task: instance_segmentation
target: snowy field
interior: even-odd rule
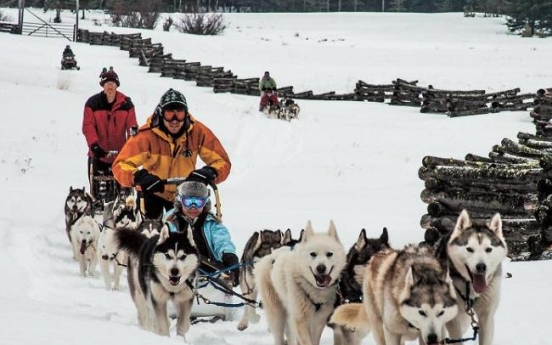
[[[63,205],[69,187],[87,186],[86,165],[86,144],[81,131],[83,106],[88,97],[100,91],[98,75],[103,67],[114,66],[121,80],[120,91],[133,98],[140,125],[150,115],[163,92],[172,87],[186,94],[191,112],[214,131],[228,151],[233,164],[231,175],[220,187],[223,217],[240,252],[254,230],[291,228],[296,236],[310,218],[316,230],[325,231],[330,220],[334,220],[344,246],[349,249],[363,227],[374,238],[386,225],[395,248],[424,237],[419,222],[427,207],[420,199],[423,183],[416,174],[425,155],[459,158],[471,153],[485,156],[503,137],[514,139],[518,131],[535,132],[528,112],[509,112],[451,119],[443,115],[421,114],[418,109],[363,102],[298,101],[302,110],[300,120],[289,123],[265,118],[258,110],[258,98],[231,94],[214,94],[210,88],[199,88],[192,82],[160,78],[116,47],[91,46],[59,39],[0,34],[0,101],[3,123],[0,127],[0,236],[0,345],[25,344],[164,344],[183,343],[173,332],[170,340],[139,329],[126,281],[121,292],[105,291],[99,268],[93,278],[80,278],[78,264],[73,261],[64,228]],[[350,93],[359,79],[372,84],[387,84],[398,77],[445,89],[484,89],[490,92],[519,87],[523,93],[551,86],[552,39],[524,38],[508,34],[502,18],[464,18],[461,13],[433,14],[342,13],[338,14],[228,14],[229,30],[219,37],[202,37],[170,32],[142,30],[142,36],[162,45],[176,58],[224,67],[240,77],[259,77],[268,69],[280,86],[293,85],[297,91]],[[505,263],[505,270],[514,276],[504,281],[501,305],[496,316],[495,345],[513,345],[523,340],[524,345],[547,344],[552,337],[547,307],[552,305],[550,262]],[[236,321],[194,325],[186,338],[193,345],[272,344],[264,318],[244,332],[236,331]],[[81,71],[60,71],[60,57],[65,44],[71,44]],[[135,32],[139,30],[93,26],[92,20],[101,14],[92,12],[79,24],[94,31]],[[321,344],[333,344],[331,329],[324,330]],[[63,13],[64,23],[74,20],[74,15]],[[375,344],[370,335],[362,344]]]

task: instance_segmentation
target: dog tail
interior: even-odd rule
[[[342,305],[335,309],[333,314],[329,322],[336,325],[344,327],[349,330],[354,331],[358,331],[362,332],[366,334],[370,331],[370,325],[367,313],[365,308],[362,303],[351,303]]]
[[[130,255],[135,257],[139,257],[139,253],[142,246],[148,239],[145,235],[137,231],[125,228],[118,228],[115,232],[115,242],[118,249],[124,251]]]

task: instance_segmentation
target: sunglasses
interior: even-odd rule
[[[168,122],[176,121],[181,122],[183,122],[185,118],[186,114],[186,112],[182,109],[167,109],[163,111],[163,119]]]
[[[180,196],[179,199],[184,208],[189,209],[193,207],[197,208],[195,209],[200,209],[204,207],[209,200],[209,197],[184,196]]]

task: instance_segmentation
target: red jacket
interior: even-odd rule
[[[114,104],[111,109],[103,92],[92,96],[87,101],[85,105],[82,130],[87,142],[88,147],[96,143],[106,151],[120,151],[129,136],[130,128],[136,126],[137,128],[137,123],[134,106],[130,98],[117,91]],[[115,157],[103,158],[101,160],[108,163],[112,163]],[[93,152],[89,149],[88,156],[93,156]]]

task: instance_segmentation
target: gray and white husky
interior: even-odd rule
[[[255,284],[255,277],[254,272],[255,264],[263,257],[270,254],[275,250],[283,246],[292,246],[300,241],[292,238],[291,230],[287,229],[283,234],[280,230],[263,230],[255,232],[250,238],[246,244],[241,260],[240,273],[240,286],[244,297],[254,300],[256,300],[258,295],[258,290]],[[242,318],[238,324],[237,329],[241,331],[248,327],[249,322],[256,323],[260,320],[260,316],[256,312],[255,308],[246,304]]]
[[[189,229],[183,232],[170,232],[168,226],[164,225],[159,235],[148,238],[136,230],[120,229],[115,234],[117,246],[129,254],[128,277],[130,292],[138,313],[139,325],[146,330],[152,330],[161,335],[169,336],[169,322],[167,304],[171,300],[178,309],[177,322],[177,335],[184,337],[190,326],[190,317],[194,295],[191,289],[198,265],[198,252]],[[153,313],[153,318],[149,315]]]
[[[420,344],[436,345],[445,339],[445,324],[456,317],[459,309],[453,284],[446,268],[434,255],[433,251],[427,247],[408,246],[400,251],[385,249],[371,257],[364,273],[363,290],[363,303],[341,305],[335,310],[330,322],[357,330],[364,334],[371,331],[377,345],[400,345],[409,340],[419,339]]]
[[[446,325],[451,339],[460,339],[469,328],[471,319],[466,312],[468,306],[472,305],[478,320],[479,328],[479,345],[489,345],[493,344],[494,328],[494,316],[499,304],[502,276],[502,261],[507,257],[507,245],[503,236],[501,216],[497,213],[489,222],[477,223],[471,221],[467,211],[463,210],[458,218],[456,226],[449,236],[443,239],[437,249],[437,255],[447,261],[452,279],[456,290],[460,311],[458,316]]]
[[[92,201],[93,202],[91,197],[86,191],[85,186],[82,189],[70,187],[69,192],[66,198],[64,208],[66,229],[66,233],[70,243],[73,247],[73,242],[71,238],[71,232],[70,234],[71,227],[81,216],[86,215],[93,215]],[[77,260],[77,252],[73,249],[73,258]]]
[[[273,250],[282,247],[283,233],[279,230],[270,230],[266,229],[254,232],[247,242],[242,255],[239,276],[240,282],[240,286],[243,296],[253,300],[257,300],[258,290],[255,285],[254,278],[254,272],[255,264],[263,257],[272,253]],[[237,329],[241,331],[248,327],[249,322],[256,323],[259,321],[260,317],[252,306],[246,305],[244,311],[242,318],[238,324]]]
[[[302,241],[294,246],[292,251],[288,245],[277,249],[273,253],[262,258],[255,269],[255,281],[260,293],[269,328],[275,340],[275,345],[286,345],[285,337],[288,345],[315,345],[319,344],[322,332],[330,315],[333,311],[336,300],[336,283],[346,263],[346,259],[344,247],[339,241],[334,223],[330,223],[329,230],[325,233],[315,233],[309,221],[305,229]]]

